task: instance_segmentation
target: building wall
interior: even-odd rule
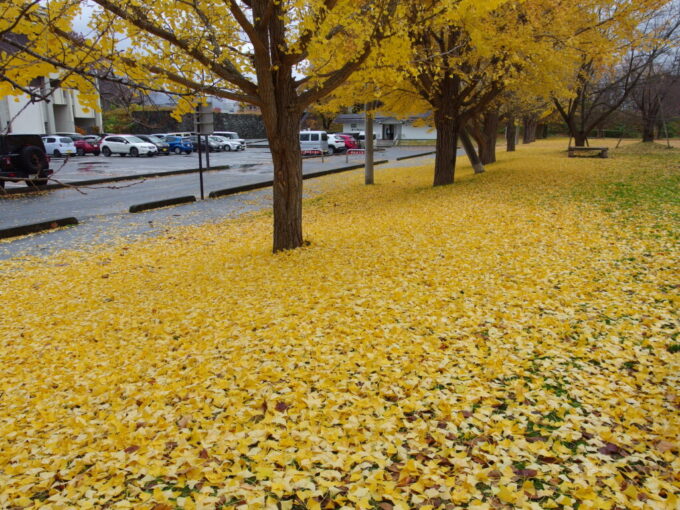
[[[30,103],[27,95],[20,95],[19,101],[15,101],[15,96],[7,97],[1,100],[2,106],[0,109],[0,127],[3,132],[6,130],[16,133],[41,134],[45,132],[46,122],[41,103]]]
[[[92,110],[86,112],[78,100],[77,92],[68,90],[56,89],[53,94],[50,101],[44,102],[30,103],[28,95],[10,96],[0,100],[0,131],[5,131],[10,123],[10,131],[14,133],[45,134],[52,134],[56,132],[76,132],[78,127],[88,132],[102,132],[101,114]]]
[[[426,126],[414,126],[407,122],[400,125],[395,125],[395,139],[406,140],[436,140],[436,130]],[[343,124],[343,132],[356,132],[365,131],[365,125],[363,121],[349,124]],[[383,125],[375,121],[374,129],[377,139],[383,139]]]
[[[410,124],[404,124],[402,127],[402,132],[401,139],[406,140],[436,140],[436,129],[425,126],[419,126],[417,127]]]

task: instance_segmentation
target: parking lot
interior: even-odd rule
[[[66,183],[110,177],[131,176],[156,172],[168,172],[176,170],[199,168],[198,153],[177,155],[175,154],[133,158],[114,155],[109,157],[89,155],[72,157],[67,159],[53,158],[50,166],[55,173],[52,179]],[[244,165],[265,165],[271,163],[271,154],[267,148],[252,148],[244,151],[232,152],[215,152],[209,154],[210,166],[222,166],[238,167]],[[205,154],[203,154],[203,166],[206,166]]]

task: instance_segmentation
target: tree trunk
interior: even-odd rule
[[[517,128],[514,117],[512,117],[507,121],[506,130],[506,142],[507,152],[514,152],[516,149],[516,144]]]
[[[496,162],[496,149],[498,129],[500,117],[497,111],[489,111],[483,115],[482,134],[479,146],[479,156],[482,163],[486,165]]]
[[[299,139],[299,129],[302,113],[292,105],[294,100],[287,101],[282,92],[276,99],[277,109],[262,108],[262,115],[267,132],[274,169],[273,188],[273,205],[274,225],[273,252],[297,248],[303,245],[302,222],[302,163]]]
[[[537,121],[532,117],[524,117],[524,123],[523,144],[528,144],[534,142],[536,138]]]
[[[373,111],[366,111],[365,120],[365,184],[370,185],[374,184],[374,143],[373,139],[374,127],[374,116]],[[373,106],[371,103],[369,107]]]
[[[457,144],[459,129],[458,121],[452,113],[446,113],[440,109],[435,112],[435,125],[437,132],[434,181],[432,185],[437,186],[451,184],[454,182],[455,170],[456,162]]]
[[[484,165],[482,163],[466,129],[462,129],[460,132],[459,138],[468,157],[473,168],[475,174],[479,174],[485,171]]]
[[[656,119],[647,116],[643,116],[642,123],[643,121],[642,130],[642,142],[650,143],[655,141],[655,129]]]
[[[579,147],[586,147],[587,137],[585,133],[580,131],[576,131],[578,132],[573,133],[574,141],[574,146]]]

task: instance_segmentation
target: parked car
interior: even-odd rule
[[[195,133],[191,132],[175,132],[171,133],[167,133],[166,136],[176,136],[182,138],[190,137],[191,136],[195,135]]]
[[[101,145],[101,152],[107,157],[113,154],[118,154],[122,157],[129,155],[133,157],[137,157],[141,155],[146,155],[152,157],[158,153],[156,146],[152,143],[146,142],[134,135],[111,135],[103,138]]]
[[[299,133],[300,147],[302,151],[319,151],[325,154],[329,154],[330,150],[328,142],[328,134],[324,131],[303,131]]]
[[[212,135],[209,139],[214,139],[220,143],[223,151],[233,151],[244,150],[245,148],[243,144],[237,140],[224,137],[225,136]]]
[[[46,153],[45,147],[39,135],[25,134],[13,134],[9,135],[0,135],[0,188],[4,188],[6,181],[16,182],[24,179],[27,184],[42,185],[46,184],[49,177],[53,172],[49,167],[49,159]]]
[[[207,147],[210,152],[218,152],[222,150],[222,144],[218,140],[212,139],[208,135],[208,143]],[[198,150],[198,146],[197,135],[192,135],[183,139],[189,140],[192,144],[195,151]],[[201,150],[206,151],[206,136],[201,134],[200,140]]]
[[[153,135],[134,135],[146,142],[151,143],[155,145],[157,149],[159,154],[170,155],[170,147],[168,143],[161,138]]]
[[[226,138],[240,143],[243,151],[246,147],[245,140],[239,137],[238,133],[234,132],[224,131],[216,131],[212,134],[216,136],[221,136]]]
[[[75,155],[76,153],[76,148],[74,142],[70,137],[53,135],[43,136],[42,140],[45,148],[46,154],[56,157]]]
[[[100,138],[97,136],[83,136],[73,140],[76,148],[76,154],[79,156],[83,156],[87,154],[92,154],[96,156],[100,155]]]
[[[347,134],[336,134],[338,135],[335,135],[340,137],[344,140],[345,144],[345,149],[356,149],[360,148],[358,142],[354,137]]]
[[[330,149],[334,152],[340,152],[344,151],[346,147],[344,138],[339,135],[335,134],[328,134],[328,145]]]
[[[178,137],[166,135],[164,139],[169,146],[169,150],[177,154],[183,154],[181,153],[191,154],[193,151],[193,144],[189,141]]]

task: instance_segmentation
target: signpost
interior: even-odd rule
[[[204,198],[204,190],[203,171],[202,160],[201,139],[202,135],[205,135],[206,160],[206,169],[210,168],[208,137],[214,130],[214,117],[213,110],[211,105],[199,105],[194,116],[194,126],[197,137],[199,164],[200,194],[202,201]]]

